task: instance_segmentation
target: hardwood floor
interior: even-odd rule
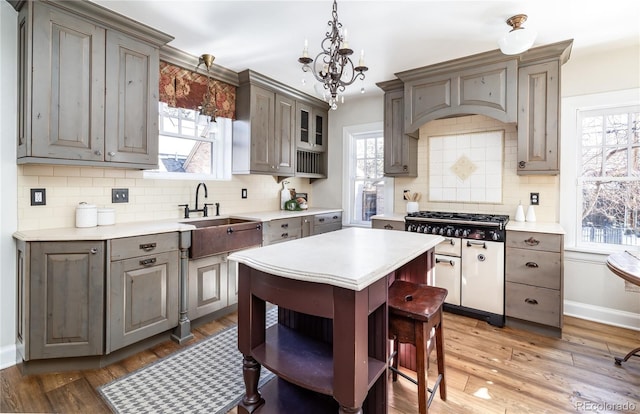
[[[614,364],[613,356],[623,356],[640,343],[640,332],[600,324],[566,316],[563,338],[550,338],[511,328],[496,328],[484,322],[445,312],[444,324],[447,391],[447,401],[441,401],[437,394],[429,412],[436,413],[546,413],[573,412],[640,412],[640,358],[634,357],[620,366]],[[97,392],[96,388],[180,349],[180,345],[169,341],[102,369],[37,375],[23,377],[16,366],[0,371],[0,412],[110,413],[109,409]],[[389,414],[412,414],[417,412],[416,390],[413,384],[401,378],[397,383],[390,383]],[[194,335],[199,340],[235,323],[236,313],[195,328]],[[435,378],[436,363],[430,363],[430,378]]]

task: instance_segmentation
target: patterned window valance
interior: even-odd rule
[[[193,71],[161,61],[160,62],[160,73],[159,100],[166,103],[172,107],[179,108],[196,109],[201,105],[206,92],[207,84],[207,77]],[[217,109],[216,116],[233,119],[235,119],[236,87],[221,81],[211,79],[211,99],[215,99],[215,105]]]

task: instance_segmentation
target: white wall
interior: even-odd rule
[[[626,290],[623,280],[607,269],[605,261],[608,253],[586,252],[575,248],[575,237],[570,233],[565,246],[565,314],[640,330],[640,293]],[[575,149],[570,147],[570,119],[569,108],[575,106],[569,102],[581,101],[584,95],[601,94],[605,92],[622,91],[640,87],[640,44],[634,46],[617,49],[613,48],[603,53],[586,54],[572,57],[563,67],[562,82],[563,108],[563,125],[564,139],[561,153],[562,159],[561,170],[571,169],[575,162]],[[575,228],[575,215],[564,214],[576,209],[573,199],[567,195],[575,184],[575,180],[565,174],[562,178],[562,189],[560,223],[567,229]],[[640,96],[636,93],[635,100],[640,102]]]
[[[17,171],[15,158],[17,113],[17,91],[16,87],[17,71],[16,63],[17,49],[17,13],[8,2],[0,1],[0,70],[0,225],[0,369],[15,364],[15,334],[16,296],[15,245],[11,235],[17,228]]]

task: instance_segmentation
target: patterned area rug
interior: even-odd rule
[[[225,414],[238,403],[243,396],[245,391],[242,373],[242,356],[237,347],[237,326],[233,326],[212,336],[98,388],[98,390],[114,412],[123,414],[128,413],[209,413]],[[266,325],[270,326],[277,322],[277,307],[267,311]],[[275,375],[263,367],[261,371],[259,386],[265,384]]]

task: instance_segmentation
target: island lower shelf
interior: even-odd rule
[[[284,380],[304,388],[326,395],[333,395],[334,371],[333,345],[309,337],[280,324],[276,324],[266,330],[265,342],[252,350],[252,354],[255,360]],[[370,356],[368,360],[368,389],[372,386],[375,382],[386,370],[386,363]]]

